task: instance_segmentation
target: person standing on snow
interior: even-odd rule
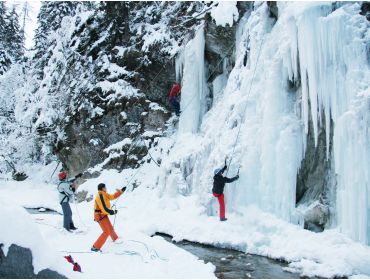
[[[57,188],[57,189],[59,193],[59,201],[61,205],[63,213],[63,226],[67,231],[71,232],[71,230],[77,230],[77,229],[74,225],[72,218],[72,213],[71,208],[69,204],[69,201],[73,198],[76,188],[74,181],[78,178],[82,176],[82,173],[77,174],[76,176],[71,178],[67,179],[67,172],[63,171],[62,171],[58,174],[59,182]]]
[[[100,251],[109,236],[110,236],[116,245],[122,243],[122,239],[118,237],[109,219],[108,215],[115,215],[119,211],[110,209],[110,201],[118,198],[126,189],[124,186],[121,190],[117,189],[114,194],[109,194],[106,192],[106,188],[105,184],[101,183],[98,186],[98,193],[95,199],[94,206],[94,221],[98,222],[103,232],[95,242],[90,250],[95,252]]]
[[[181,115],[180,114],[180,104],[178,100],[178,96],[181,92],[181,87],[179,83],[175,83],[172,87],[172,88],[169,95],[169,99],[170,103],[174,108],[177,116]]]
[[[240,175],[236,175],[236,176],[232,178],[228,178],[222,175],[227,168],[226,161],[225,159],[225,165],[222,169],[218,168],[214,171],[214,175],[213,179],[214,179],[212,192],[214,197],[217,197],[220,207],[220,221],[224,221],[228,220],[225,217],[225,209],[224,194],[223,194],[225,183],[230,183],[238,179]]]

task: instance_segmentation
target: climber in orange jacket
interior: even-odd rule
[[[91,250],[96,252],[101,250],[102,247],[106,241],[109,235],[115,243],[118,244],[122,243],[122,241],[117,235],[109,219],[108,215],[115,215],[119,211],[110,209],[110,201],[118,198],[126,189],[124,186],[121,190],[117,189],[114,194],[109,194],[106,192],[106,188],[105,184],[101,183],[98,186],[98,193],[95,199],[94,206],[94,221],[98,222],[103,232],[96,241],[92,247]]]

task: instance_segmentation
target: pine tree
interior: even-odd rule
[[[56,43],[48,38],[49,34],[54,31],[61,27],[61,22],[65,16],[75,16],[76,9],[80,2],[74,1],[69,2],[67,1],[62,1],[54,2],[50,1],[46,1],[42,3],[37,19],[38,19],[38,28],[36,29],[34,38],[35,42],[35,49],[36,51],[34,57],[36,61],[36,67],[38,70],[39,77],[42,78],[42,71],[45,66],[50,55],[47,52],[47,50]]]
[[[1,75],[6,72],[8,68],[11,63],[11,60],[7,52],[7,50],[5,42],[6,26],[7,26],[6,21],[6,11],[5,2],[0,2],[0,75]]]
[[[6,11],[5,2],[0,1],[0,42],[4,42],[4,38],[6,23],[5,19],[6,17]]]
[[[18,61],[22,60],[24,53],[24,40],[23,40],[19,24],[19,19],[18,15],[14,6],[11,12],[6,16],[6,22],[5,43],[5,47],[7,50],[9,55],[14,61]]]
[[[11,64],[11,59],[8,54],[5,50],[5,48],[1,42],[0,43],[0,75],[4,74],[8,69],[10,64]]]
[[[28,2],[23,3],[22,12],[21,17],[22,15],[21,30],[20,30],[22,41],[23,41],[23,45],[25,45],[26,35],[25,31],[26,23],[26,22],[30,20],[30,16],[29,14],[30,10],[30,6]]]

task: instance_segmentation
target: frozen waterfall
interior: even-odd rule
[[[309,3],[278,2],[279,18],[276,22],[270,18],[266,3],[255,4],[254,10],[240,21],[237,35],[236,64],[228,77],[219,78],[213,87],[224,91],[217,95],[210,110],[205,111],[204,34],[203,30],[187,45],[181,59],[177,60],[177,70],[183,64],[183,85],[181,105],[183,112],[180,118],[179,135],[190,132],[195,136],[181,142],[167,159],[167,166],[170,170],[175,165],[191,193],[199,197],[198,202],[214,212],[218,208],[212,206],[213,199],[211,194],[213,169],[222,165],[226,156],[230,155],[240,126],[242,131],[235,147],[235,153],[228,176],[233,176],[240,166],[240,179],[225,188],[227,210],[242,214],[245,206],[254,205],[283,219],[295,223],[301,218],[296,210],[296,180],[305,153],[310,121],[313,125],[313,133],[316,145],[320,126],[326,129],[327,160],[333,160],[336,184],[333,197],[327,198],[337,202],[332,214],[339,229],[354,239],[369,244],[370,240],[370,88],[370,74],[366,49],[370,38],[370,29],[365,17],[359,15],[360,5],[356,3],[337,4],[313,2]],[[332,140],[333,152],[328,148]],[[246,57],[247,65],[242,63]]]
[[[203,116],[206,110],[206,94],[207,90],[206,83],[204,59],[204,49],[205,43],[203,26],[196,32],[195,38],[186,44],[184,52],[179,57],[176,63],[176,76],[178,80],[182,69],[183,78],[182,76],[181,107],[181,112],[179,123],[179,133],[197,133],[201,124]]]

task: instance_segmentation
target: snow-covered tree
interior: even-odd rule
[[[0,41],[3,42],[5,33],[6,22],[5,19],[6,15],[6,11],[5,2],[0,1]]]
[[[66,16],[74,16],[77,8],[80,2],[76,1],[59,1],[55,2],[51,1],[42,2],[42,3],[38,17],[38,28],[36,29],[34,38],[35,44],[35,50],[36,50],[34,58],[37,61],[36,66],[38,70],[39,78],[42,78],[42,71],[46,64],[51,54],[47,52],[50,47],[55,45],[55,41],[53,38],[49,38],[50,34],[60,28],[62,20]]]
[[[8,68],[11,63],[11,60],[8,53],[7,52],[5,41],[6,27],[6,11],[5,2],[0,2],[0,75],[7,71]]]
[[[6,49],[7,49],[9,54],[12,58],[15,61],[19,61],[23,58],[24,52],[24,37],[22,34],[19,23],[19,17],[16,11],[16,8],[13,6],[12,10],[6,16],[6,28],[4,36]]]

